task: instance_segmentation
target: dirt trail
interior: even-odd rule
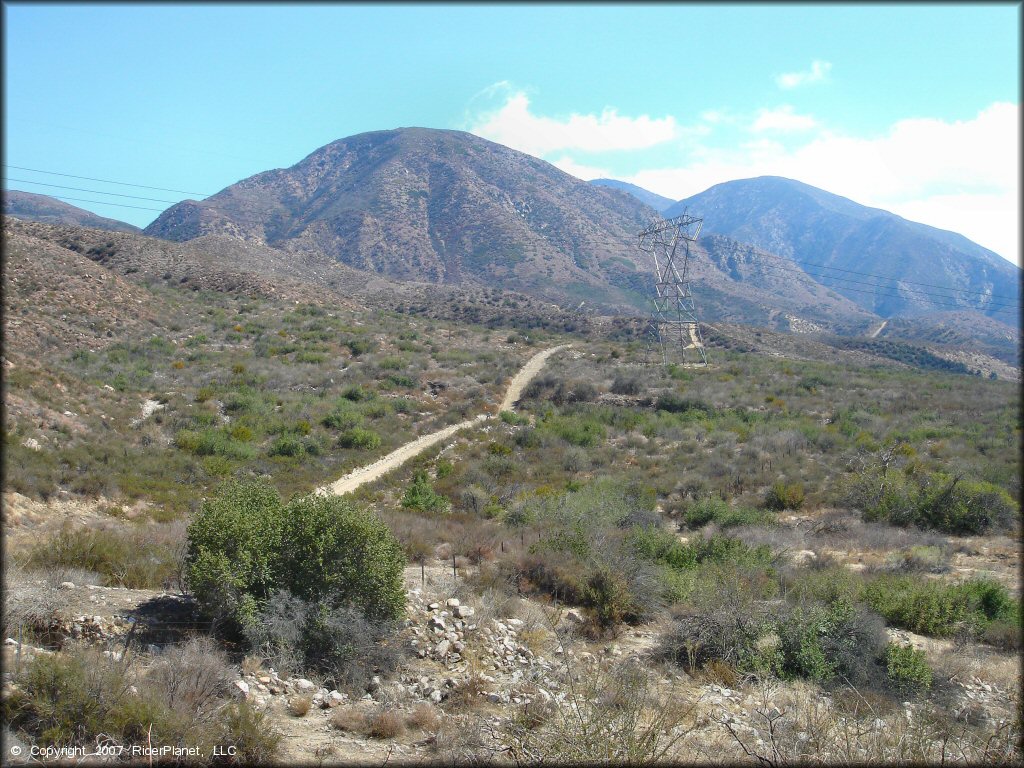
[[[868,338],[876,338],[887,325],[888,320],[883,320],[879,326],[870,333],[868,334]]]
[[[479,424],[495,415],[485,413],[418,438],[402,446],[371,464],[357,469],[329,485],[318,488],[316,492],[323,495],[329,494],[340,495],[352,492],[360,486],[375,480],[409,460],[427,448],[440,442],[462,429]],[[523,391],[532,378],[538,373],[552,354],[571,346],[567,344],[554,347],[539,353],[530,359],[511,381],[499,411],[510,410],[521,397]]]

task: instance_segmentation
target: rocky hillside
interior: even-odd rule
[[[124,232],[142,232],[139,228],[121,221],[99,216],[83,209],[49,196],[13,190],[3,192],[3,213],[8,216],[30,221],[69,225]]]
[[[805,184],[780,177],[761,177],[722,183],[668,208],[664,215],[673,217],[687,208],[704,216],[704,232],[726,235],[791,260],[823,265],[832,269],[802,265],[818,282],[835,289],[863,308],[883,317],[959,309],[979,312],[1010,325],[1017,325],[1017,313],[1005,309],[1019,301],[1020,270],[999,256],[955,233],[908,221],[889,212],[865,206]],[[864,274],[892,276],[893,280],[880,280]],[[959,290],[951,291],[928,286],[951,286]]]
[[[645,204],[660,212],[664,211],[673,206],[676,201],[652,192],[636,185],[612,179],[591,179],[590,184],[621,190],[631,194]]]
[[[145,233],[182,242],[215,234],[281,249],[306,259],[335,261],[400,280],[459,286],[484,286],[517,291],[570,308],[637,313],[649,312],[653,283],[649,258],[637,250],[637,233],[658,214],[629,191],[580,181],[543,161],[465,133],[412,128],[358,135],[323,147],[291,168],[262,173],[231,186],[203,202],[186,201],[164,212]],[[771,255],[721,237],[704,241],[694,250],[693,286],[703,317],[779,325],[788,323],[783,314],[798,315],[812,324],[870,324],[872,316],[839,295],[802,276],[779,279],[760,263]]]
[[[463,132],[411,128],[363,134],[330,143],[291,168],[265,172],[242,181],[201,202],[186,201],[169,209],[146,229],[146,234],[183,242],[207,234],[223,234],[301,254],[325,255],[352,266],[396,278],[447,284],[473,283],[514,288],[560,301],[593,297],[613,306],[636,302],[616,280],[619,263],[637,267],[636,234],[657,214],[628,194],[583,183],[543,161]]]

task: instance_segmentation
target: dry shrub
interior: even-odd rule
[[[357,707],[340,707],[335,709],[331,721],[334,728],[341,731],[351,733],[365,733],[368,721],[367,713],[362,709]]]
[[[705,665],[699,672],[698,677],[703,681],[709,683],[714,683],[729,688],[734,688],[738,686],[741,681],[740,676],[734,666],[716,659],[714,659]]]
[[[375,739],[392,739],[404,733],[406,725],[404,719],[398,711],[382,711],[369,715],[366,724],[366,735]]]
[[[308,695],[301,695],[299,696],[294,696],[288,700],[287,707],[289,714],[298,717],[302,717],[306,715],[312,707],[312,697]]]
[[[562,763],[585,764],[600,762],[635,764],[656,763],[672,759],[683,741],[696,726],[693,717],[694,708],[658,692],[654,675],[634,661],[626,661],[610,668],[600,667],[592,670],[568,689],[564,702],[552,705],[542,718],[535,710],[529,718],[514,717],[494,727],[485,726],[501,746],[524,763]]]
[[[445,700],[445,710],[451,712],[459,712],[469,710],[481,704],[481,695],[488,692],[487,684],[478,672],[472,671],[467,678],[457,683],[450,691]]]
[[[440,715],[434,707],[424,702],[419,702],[412,710],[407,717],[406,723],[409,727],[421,730],[427,732],[435,732],[440,728],[442,721]]]
[[[949,762],[1009,764],[1019,764],[1021,759],[1019,722],[1013,718],[995,727],[980,728],[956,720],[950,713],[931,703],[926,704],[909,719],[898,708],[886,717],[862,698],[863,708],[842,717],[811,688],[798,686],[784,692],[773,682],[768,682],[749,719],[754,730],[738,730],[731,722],[713,717],[728,733],[746,756],[766,765],[813,763],[838,764],[945,764]]]
[[[68,594],[56,588],[59,583],[53,584],[50,579],[38,580],[32,578],[35,574],[13,565],[8,565],[4,570],[3,608],[0,624],[4,638],[16,635],[18,626],[31,630],[45,631],[53,619],[68,606]]]
[[[169,708],[184,713],[201,713],[211,709],[229,692],[234,673],[226,654],[208,637],[196,637],[180,645],[168,648],[155,660],[146,677],[148,683],[161,694]]]
[[[241,668],[244,675],[255,676],[262,670],[263,662],[262,658],[256,655],[251,654],[244,657],[241,663]]]
[[[533,629],[524,629],[519,632],[518,636],[520,641],[530,649],[535,655],[542,654],[554,647],[554,639],[549,631],[541,627]]]

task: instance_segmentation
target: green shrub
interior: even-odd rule
[[[346,388],[342,393],[342,397],[347,400],[353,402],[362,402],[371,400],[376,397],[376,392],[367,389],[358,385],[353,385]]]
[[[332,495],[297,497],[284,505],[275,489],[264,481],[244,482],[231,481],[204,503],[189,527],[186,560],[186,579],[204,612],[236,632],[252,624],[271,595],[283,589],[307,601],[324,601],[333,606],[350,605],[375,620],[397,617],[405,604],[401,578],[404,562],[401,547],[384,524],[369,512],[358,510],[348,502]]]
[[[501,411],[499,415],[501,420],[505,423],[515,426],[521,426],[529,423],[529,419],[527,416],[521,415],[511,411]]]
[[[787,484],[780,482],[775,482],[768,491],[765,498],[764,505],[767,509],[777,511],[798,509],[804,504],[804,490],[802,484],[798,483]]]
[[[977,579],[957,584],[947,584],[909,575],[886,575],[875,576],[864,588],[864,600],[892,624],[922,634],[940,637],[951,636],[962,630],[982,633],[991,622],[1019,620],[1020,604],[1013,600],[1004,586],[997,582],[985,579]]]
[[[282,546],[284,506],[276,490],[266,481],[247,482],[229,481],[212,497],[204,501],[201,510],[190,523],[187,534],[186,577],[188,586],[205,612],[212,617],[226,621],[231,629],[239,629],[254,618],[260,604],[282,585],[285,575],[282,571]]]
[[[428,514],[446,514],[451,511],[451,502],[445,497],[437,493],[433,488],[425,471],[420,470],[415,472],[412,482],[403,496],[401,503],[403,507]]]
[[[656,409],[677,414],[692,414],[705,417],[714,416],[716,412],[714,407],[700,400],[692,398],[686,398],[673,393],[667,393],[660,396],[656,402]]]
[[[636,554],[644,559],[665,564],[676,570],[691,570],[704,563],[719,563],[750,567],[767,567],[771,561],[771,549],[764,545],[751,548],[739,539],[718,535],[705,539],[698,537],[684,544],[670,533],[653,527],[632,529],[626,537]]]
[[[745,507],[733,507],[727,502],[718,497],[709,497],[694,502],[689,505],[683,515],[683,521],[687,527],[698,528],[711,522],[716,523],[721,529],[745,525],[755,525],[773,522],[773,518],[761,510]]]
[[[889,643],[885,653],[886,672],[890,683],[900,693],[917,693],[927,691],[931,686],[933,679],[932,671],[929,666],[924,652],[911,647]]]
[[[268,450],[268,455],[273,456],[278,456],[293,457],[301,455],[304,451],[304,444],[297,438],[290,435],[282,435],[274,440]]]
[[[373,450],[377,448],[381,445],[381,437],[374,431],[358,427],[353,427],[340,435],[337,442],[338,446],[344,448],[367,450]]]
[[[362,415],[354,411],[341,409],[333,411],[321,419],[321,424],[332,429],[345,430],[351,429],[358,426],[362,423],[363,419]]]
[[[951,477],[942,473],[915,472],[911,473],[873,470],[848,480],[841,488],[838,502],[862,511],[865,520],[886,522],[901,526],[913,525],[955,535],[975,535],[1012,529],[1019,521],[1019,506],[1006,491],[990,483]]]

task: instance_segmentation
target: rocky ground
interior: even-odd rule
[[[273,726],[281,735],[281,761],[286,764],[334,762],[417,763],[486,754],[499,757],[508,743],[508,725],[528,713],[542,713],[541,720],[579,706],[580,686],[633,664],[655,673],[657,688],[680,707],[678,757],[682,759],[743,759],[741,741],[752,750],[768,748],[772,718],[798,729],[789,735],[794,747],[812,747],[811,723],[835,730],[854,720],[831,696],[810,685],[736,681],[728,685],[713,676],[693,677],[653,661],[651,653],[657,641],[658,625],[627,629],[613,640],[591,641],[576,631],[583,620],[579,613],[512,597],[488,601],[473,593],[442,564],[407,568],[408,609],[400,637],[406,659],[394,676],[375,677],[360,696],[326,688],[315,680],[284,675],[247,658],[231,691],[271,714]],[[41,583],[65,598],[49,637],[52,648],[73,640],[99,644],[117,659],[127,645],[145,659],[197,626],[193,602],[183,595],[64,582],[55,586]],[[952,643],[893,630],[893,639],[925,649],[933,666],[952,675],[944,695],[956,717],[996,732],[1018,710],[1018,671],[1014,658],[991,650],[954,647]],[[874,718],[879,734],[894,727],[911,728],[924,705],[909,700]],[[11,672],[30,655],[51,650],[20,644],[10,636],[4,644],[5,685],[9,685]],[[390,725],[375,732],[367,724],[386,714]]]

